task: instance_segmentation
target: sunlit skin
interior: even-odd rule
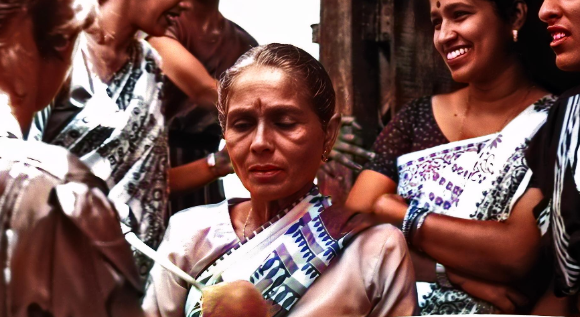
[[[556,64],[561,70],[576,72],[580,71],[580,1],[576,0],[545,0],[539,13],[540,19],[548,24],[547,30],[551,35],[553,40],[550,45],[556,54]]]
[[[295,82],[283,70],[267,67],[252,67],[242,73],[233,86],[226,117],[225,138],[234,169],[244,185],[251,193],[253,205],[273,203],[281,206],[294,200],[308,191],[318,168],[324,148],[325,134],[319,119],[308,99],[298,92]]]
[[[446,63],[454,80],[463,83],[478,81],[484,82],[493,79],[500,72],[514,63],[515,56],[510,51],[509,45],[512,40],[512,26],[501,19],[498,15],[491,1],[481,0],[430,0],[431,12],[431,19],[434,29],[433,41],[436,49]]]
[[[34,113],[46,107],[60,88],[69,71],[75,42],[81,27],[64,29],[60,33],[54,34],[54,45],[45,49],[47,56],[41,54],[34,38],[34,26],[31,18],[23,11],[19,16],[14,17],[5,28],[6,32],[2,34],[3,42],[8,44],[13,55],[18,57],[18,62],[10,62],[10,56],[4,62],[2,73],[17,74],[10,78],[0,79],[0,89],[10,95],[10,101],[13,112],[23,131],[28,131]],[[61,14],[73,19],[77,13],[72,10],[63,9]]]

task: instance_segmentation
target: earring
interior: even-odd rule
[[[322,161],[326,163],[327,162],[329,161],[328,152],[327,153],[326,149],[322,155]]]
[[[513,40],[514,42],[518,42],[518,31],[519,30],[515,29],[513,31],[512,29]]]

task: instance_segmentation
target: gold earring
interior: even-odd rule
[[[325,150],[322,155],[322,161],[326,163],[327,162],[329,161],[328,152]]]
[[[515,29],[513,31],[512,29],[513,40],[514,42],[518,42],[518,31],[519,30]]]

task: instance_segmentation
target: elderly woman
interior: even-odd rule
[[[422,314],[465,314],[498,311],[511,312],[526,302],[508,286],[524,277],[536,263],[542,227],[538,228],[531,208],[542,199],[537,189],[526,190],[531,174],[524,158],[524,152],[530,140],[546,121],[548,110],[556,99],[531,78],[523,60],[536,52],[521,48],[533,38],[526,34],[528,7],[526,1],[472,0],[430,0],[430,6],[434,46],[448,66],[454,80],[466,84],[465,88],[446,94],[420,98],[402,109],[376,140],[375,147],[378,155],[357,180],[347,201],[347,207],[357,211],[375,212],[391,223],[401,225],[409,244],[415,246],[414,262],[418,280],[430,283],[418,289]],[[532,39],[540,45],[537,36]]]
[[[410,315],[414,313],[416,300],[411,262],[399,231],[388,224],[369,228],[348,242],[330,228],[341,227],[342,214],[331,211],[329,198],[321,195],[312,183],[321,162],[326,159],[336,137],[340,119],[335,113],[335,95],[328,75],[319,62],[303,51],[290,45],[270,44],[252,49],[240,58],[220,82],[218,107],[224,135],[235,171],[252,196],[250,200],[232,200],[218,204],[188,209],[173,216],[159,251],[188,273],[207,285],[238,280],[251,281],[267,301],[271,314],[278,316],[371,316]],[[199,316],[206,308],[206,302],[201,303],[198,294],[183,281],[156,266],[151,273],[151,282],[144,301],[144,307],[149,316]]]
[[[71,57],[78,33],[92,22],[94,2],[86,0],[0,0],[0,215],[2,222],[0,229],[0,311],[2,316],[26,317],[31,316],[53,316],[57,317],[80,316],[96,317],[111,316],[140,316],[139,303],[140,288],[138,275],[132,260],[130,248],[125,243],[119,227],[117,214],[100,189],[106,190],[106,186],[77,159],[62,148],[35,142],[24,141],[24,136],[32,122],[34,113],[44,107],[53,98],[70,69]]]

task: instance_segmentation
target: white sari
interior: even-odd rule
[[[505,221],[509,216],[513,206],[526,189],[531,178],[531,173],[524,158],[529,141],[546,121],[548,110],[555,100],[554,96],[547,96],[528,107],[514,119],[500,132],[476,138],[454,142],[407,154],[398,158],[397,163],[399,175],[398,193],[413,205],[426,208],[431,212],[464,219]],[[458,314],[491,313],[494,309],[490,304],[474,298],[459,290],[442,288],[436,284],[418,283],[419,303],[422,315],[441,314]]]

